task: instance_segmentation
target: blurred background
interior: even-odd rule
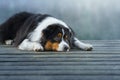
[[[62,20],[72,27],[76,34],[79,39],[86,40],[116,40],[120,39],[120,0],[0,0],[0,24],[5,21],[11,16],[16,13],[23,11],[33,12],[36,13],[49,14],[57,18]]]

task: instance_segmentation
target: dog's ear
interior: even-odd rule
[[[51,37],[55,36],[60,30],[61,29],[60,26],[59,26],[56,24],[52,25],[51,25],[47,27],[47,28],[43,30],[43,34],[45,38],[49,39]]]
[[[44,31],[47,33],[52,33],[59,29],[59,26],[57,25],[51,25],[47,27]]]

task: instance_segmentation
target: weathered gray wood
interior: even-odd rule
[[[9,74],[6,78],[6,76],[1,76],[1,80],[119,80],[120,78],[120,76],[114,76],[116,75],[110,76],[112,75],[108,76],[110,75],[106,76],[92,75],[93,76],[85,75],[87,76],[83,75],[71,75],[69,76],[70,75],[66,76],[62,75],[63,76],[57,75],[53,75],[55,76],[50,75],[46,76],[42,75],[43,76],[37,75],[32,75],[28,76],[30,75],[26,75],[22,76],[24,75],[19,76],[15,75],[17,76],[9,76]]]
[[[90,43],[94,46],[94,47],[93,51],[83,51],[76,49],[74,49],[69,52],[39,52],[27,51],[23,51],[19,50],[14,47],[4,45],[0,45],[0,80],[120,80],[120,40],[83,40],[83,42]]]
[[[71,62],[11,62],[13,63],[7,62],[0,62],[0,66],[34,66],[32,65],[37,66],[43,66],[52,65],[53,66],[58,65],[62,65],[60,66],[65,65],[65,66],[67,65],[71,66],[70,65],[78,66],[76,65],[87,65],[85,66],[94,65],[92,66],[96,65],[100,66],[100,65],[104,66],[102,65],[108,65],[111,66],[111,65],[115,66],[113,65],[118,66],[120,65],[120,62],[113,62],[115,61],[111,62],[106,61],[100,62],[91,62],[93,61],[89,62],[85,62],[83,61],[81,62],[73,62],[75,63]]]
[[[0,70],[4,72],[5,71],[14,71],[12,70],[18,71],[22,71],[20,70],[25,71],[40,71],[38,70],[44,71],[42,70],[47,71],[51,71],[55,72],[56,70],[59,71],[63,70],[64,71],[70,71],[68,70],[72,71],[70,70],[74,71],[78,71],[79,73],[79,70],[83,72],[87,70],[88,72],[92,70],[93,71],[97,71],[95,72],[99,71],[103,71],[101,70],[106,71],[112,70],[110,71],[114,72],[115,71],[120,72],[120,66],[119,68],[120,65],[39,65],[31,66],[33,65],[25,66],[27,65],[21,66],[17,66],[13,65],[15,66],[12,65],[10,66],[0,66]],[[0,73],[0,74],[4,74],[2,73]],[[118,74],[120,74],[119,72]]]
[[[73,75],[92,75],[90,76],[95,75],[105,75],[103,76],[112,75],[110,76],[115,75],[120,75],[120,71],[116,70],[98,70],[100,71],[96,70],[35,70],[37,71],[32,70],[34,71],[30,70],[32,71],[28,70],[29,71],[22,70],[16,71],[18,70],[11,71],[13,70],[9,71],[1,71],[0,75],[3,76],[3,75],[7,76],[7,75],[11,76],[16,75],[16,76],[23,75],[29,75],[29,76],[33,75],[37,75],[42,76],[42,75],[46,76],[44,75],[49,76],[50,75],[51,76],[58,75],[62,76],[63,74],[63,76],[67,75],[65,76],[70,75],[68,76]]]

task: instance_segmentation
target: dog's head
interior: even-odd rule
[[[52,51],[69,51],[69,50],[71,46],[72,34],[71,29],[66,28],[62,25],[58,24],[52,24],[54,25],[50,25],[45,29],[44,29],[42,33],[43,33],[42,40],[43,45],[45,50]]]

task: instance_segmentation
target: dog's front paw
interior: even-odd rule
[[[39,51],[43,51],[44,49],[41,44],[35,43],[34,42],[33,49],[34,51],[38,52]]]
[[[94,47],[90,44],[86,44],[84,50],[87,51],[91,51],[93,48]]]
[[[18,49],[23,50],[28,50],[39,51],[43,51],[44,49],[40,43],[36,42],[31,42],[27,39],[25,39],[18,47]]]

